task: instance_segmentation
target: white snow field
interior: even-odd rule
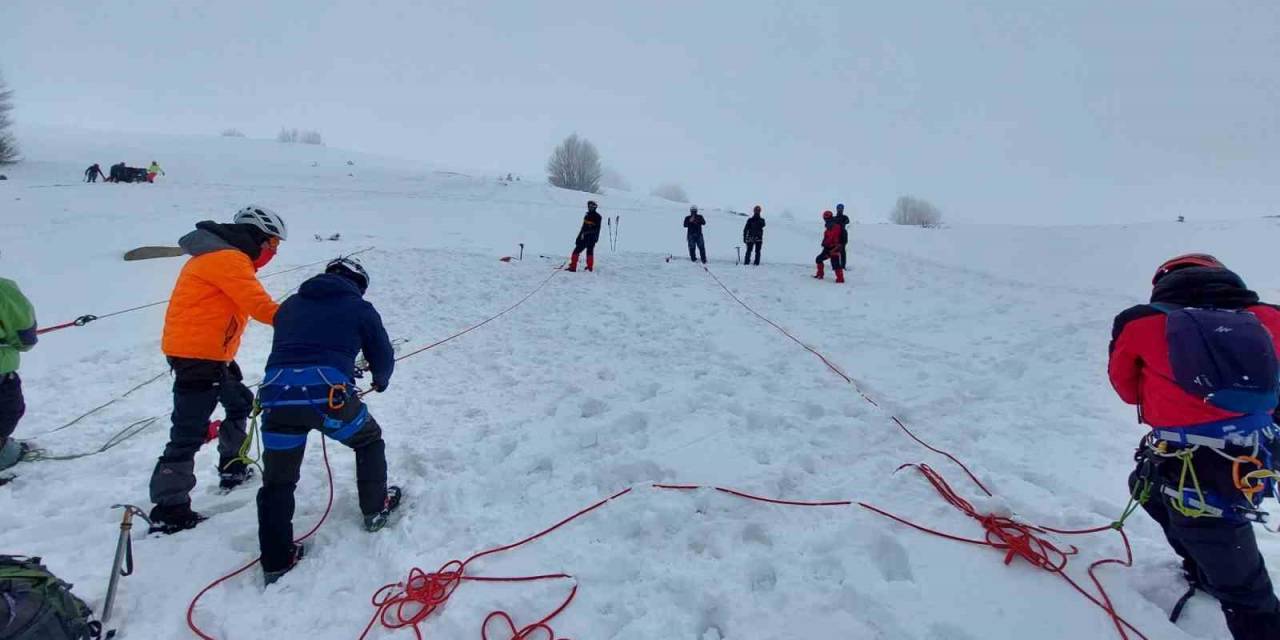
[[[374,535],[363,532],[356,503],[353,458],[341,445],[329,446],[336,494],[332,513],[296,570],[265,591],[255,569],[206,594],[193,616],[205,633],[218,638],[357,638],[374,613],[369,598],[381,585],[523,538],[625,488],[632,492],[528,545],[476,561],[467,572],[486,577],[567,572],[577,578],[578,597],[550,623],[559,638],[742,640],[813,638],[954,640],[1119,638],[1111,619],[1056,576],[994,550],[929,536],[855,506],[793,507],[752,502],[714,491],[660,491],[652,483],[716,485],[789,500],[862,501],[955,535],[983,538],[979,524],[951,507],[906,463],[927,462],[978,508],[1064,529],[1106,525],[1124,508],[1132,450],[1144,431],[1105,380],[1106,347],[1113,314],[1146,298],[1151,269],[1169,255],[1190,250],[1213,251],[1269,299],[1280,299],[1280,277],[1272,266],[1280,220],[1081,227],[960,226],[930,231],[864,223],[854,226],[848,284],[810,279],[821,230],[819,211],[784,220],[769,202],[763,266],[734,265],[743,219],[721,210],[708,212],[709,269],[748,304],[830,358],[883,408],[874,407],[818,359],[745,310],[684,255],[683,206],[624,192],[598,196],[604,216],[622,216],[617,252],[601,237],[597,273],[558,273],[521,307],[467,335],[400,363],[388,391],[368,401],[385,430],[392,481],[404,485],[408,500],[395,525]],[[362,248],[373,281],[368,296],[407,351],[473,326],[522,298],[565,260],[588,196],[551,188],[535,175],[513,184],[330,149],[239,139],[20,129],[27,157],[0,185],[0,275],[18,280],[46,325],[166,299],[182,259],[122,262],[122,251],[143,244],[172,244],[199,219],[225,219],[248,202],[271,207],[288,219],[291,237],[264,275]],[[55,455],[93,452],[130,423],[158,417],[135,436],[87,458],[21,463],[0,493],[0,552],[40,556],[97,609],[103,604],[120,515],[114,503],[148,505],[147,479],[165,441],[170,398],[159,341],[163,304],[44,336],[22,365],[29,409],[16,434]],[[126,638],[190,638],[185,609],[203,585],[256,557],[255,485],[218,496],[212,446],[198,456],[194,508],[214,516],[195,530],[167,537],[134,533],[137,573],[122,580],[113,625]],[[1140,512],[1128,522],[1137,566],[1099,570],[1118,611],[1150,639],[1221,638],[1227,634],[1215,601],[1197,595],[1176,627],[1165,620],[1183,586],[1159,530]],[[424,638],[478,638],[488,612],[505,609],[523,627],[560,606],[573,583],[560,580],[517,584],[465,583],[421,627]],[[298,494],[297,532],[309,530],[326,505],[319,436],[312,436]],[[82,184],[79,175],[91,163],[144,165],[155,158],[169,174],[154,185]],[[1080,546],[1066,571],[1090,590],[1089,563],[1124,553],[1117,535],[1053,538]],[[966,462],[997,497],[983,497],[957,466],[906,438],[888,415],[899,415],[919,436]],[[238,357],[251,381],[258,379],[269,347],[270,328],[254,325]],[[282,297],[320,267],[309,267],[263,281]],[[1258,528],[1274,579],[1280,564],[1280,543]],[[65,429],[54,430],[156,376],[161,377]],[[413,637],[378,627],[370,638]],[[500,262],[524,242],[524,261]]]

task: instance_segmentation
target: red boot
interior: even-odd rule
[[[819,262],[817,265],[817,269],[816,273],[813,277],[817,279],[824,279],[824,270],[825,266],[824,263]]]
[[[579,257],[579,253],[573,253],[569,264],[566,270],[570,272],[577,272],[577,265]]]
[[[844,269],[836,269],[835,272],[836,276],[835,283],[845,283],[844,276]]]
[[[594,271],[594,255],[588,255],[586,259],[586,271],[590,272]]]

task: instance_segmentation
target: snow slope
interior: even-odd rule
[[[711,491],[659,492],[650,483],[718,484],[765,496],[802,500],[860,500],[962,536],[982,536],[978,525],[943,503],[924,481],[896,466],[926,461],[983,510],[1009,510],[1030,521],[1071,528],[1106,524],[1123,508],[1130,454],[1142,431],[1105,382],[1105,353],[1112,315],[1145,296],[1152,267],[1170,254],[1192,249],[1214,251],[1271,298],[1280,297],[1280,278],[1269,267],[1278,221],[1053,228],[966,226],[931,231],[867,224],[855,228],[849,284],[808,279],[821,230],[816,216],[791,222],[770,216],[763,267],[749,269],[733,264],[742,219],[710,211],[707,233],[712,272],[743,300],[828,356],[884,408],[874,408],[810,354],[740,307],[702,269],[683,260],[682,205],[614,192],[598,198],[605,216],[622,216],[618,253],[601,238],[598,273],[557,273],[539,293],[501,319],[401,364],[388,392],[369,401],[386,433],[391,474],[410,496],[398,524],[374,536],[360,529],[351,455],[332,446],[336,505],[299,568],[265,592],[255,571],[206,595],[195,615],[205,631],[222,638],[356,638],[374,611],[367,599],[379,586],[483,549],[516,541],[624,488],[633,492],[533,544],[472,565],[479,576],[569,572],[579,581],[577,600],[551,623],[560,637],[740,639],[833,637],[937,640],[1116,638],[1111,621],[1057,578],[991,551],[930,537],[855,507],[799,508],[752,503]],[[19,280],[47,324],[166,299],[181,260],[123,263],[117,256],[132,245],[171,243],[198,219],[223,218],[250,201],[274,208],[288,219],[292,236],[266,274],[361,248],[374,281],[369,293],[393,335],[423,346],[486,319],[524,296],[561,263],[580,222],[585,196],[530,182],[511,183],[332,150],[236,139],[32,131],[23,136],[31,161],[0,182],[0,275]],[[147,478],[164,442],[169,399],[164,376],[63,430],[52,430],[166,371],[158,346],[163,305],[45,336],[22,366],[30,410],[17,433],[56,455],[94,451],[131,422],[158,417],[136,436],[95,456],[23,464],[0,494],[0,551],[40,555],[97,607],[104,596],[122,501],[147,506]],[[203,585],[257,555],[253,489],[216,495],[213,450],[199,454],[195,507],[215,517],[195,531],[168,537],[134,536],[139,571],[123,581],[115,617],[126,638],[186,638],[185,606]],[[1152,639],[1221,638],[1226,632],[1214,602],[1198,596],[1176,628],[1164,619],[1181,590],[1172,556],[1155,527],[1140,515],[1130,522],[1138,567],[1101,570],[1117,608]],[[466,583],[423,627],[427,638],[476,638],[487,612],[503,608],[525,625],[558,607],[570,585],[551,582],[513,585]],[[170,174],[156,185],[83,185],[76,178],[92,160],[109,166],[120,155],[134,165],[158,159]],[[314,436],[299,489],[298,531],[308,530],[325,506],[325,475]],[[958,467],[907,439],[887,417],[897,413],[922,437],[968,463],[998,498],[981,500]],[[1085,582],[1089,562],[1122,552],[1117,537],[1102,535],[1071,540],[1082,548],[1068,572]],[[255,325],[248,332],[239,360],[254,379],[265,361],[270,330]],[[281,297],[315,271],[310,267],[264,280]],[[1259,530],[1273,573],[1280,565],[1280,544]],[[498,262],[524,242],[524,262]],[[311,236],[336,232],[342,242],[315,242]],[[410,637],[378,630],[371,637]]]

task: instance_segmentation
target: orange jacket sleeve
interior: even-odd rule
[[[219,252],[227,257],[208,263],[210,267],[219,271],[218,275],[206,278],[232,299],[240,310],[261,323],[272,325],[279,306],[265,290],[258,279],[248,256],[238,251]]]

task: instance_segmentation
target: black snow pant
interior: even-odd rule
[[[150,494],[152,503],[163,506],[190,504],[190,492],[195,486],[194,457],[206,440],[210,418],[219,403],[223,406],[225,416],[218,433],[219,471],[224,470],[237,456],[246,436],[246,424],[252,409],[254,395],[243,383],[242,373],[237,363],[172,357],[168,361],[175,375],[173,388],[174,406],[169,441],[157,463],[150,482]]]
[[[22,391],[21,382],[17,372],[0,375],[0,450],[3,450],[14,432],[18,423],[25,413],[26,408]]]
[[[584,238],[580,237],[576,240],[573,255],[577,256],[585,250],[587,257],[594,257],[594,247],[598,241],[598,237],[594,238]]]
[[[98,174],[94,173],[87,175],[87,182],[92,183],[96,183]]]
[[[847,247],[847,242],[841,244],[840,249],[840,254],[838,258],[839,266],[837,267],[841,270],[845,270],[847,267],[847,254],[848,256]]]
[[[1218,599],[1234,640],[1273,640],[1280,637],[1280,607],[1262,557],[1258,549],[1251,522],[1209,517],[1191,518],[1183,515],[1171,507],[1157,483],[1143,508],[1162,528],[1171,547],[1182,560],[1184,569],[1197,578],[1203,590]],[[1197,457],[1195,462],[1200,481],[1208,485],[1221,485],[1211,478],[1216,476],[1230,481],[1230,462],[1223,459],[1213,460]],[[1138,481],[1139,470],[1135,470],[1129,481],[1131,491]]]
[[[830,259],[832,271],[842,269],[841,259],[838,254],[831,250],[824,249],[815,259],[815,264],[822,264],[824,260]]]
[[[260,552],[264,571],[280,571],[288,568],[292,560],[293,520],[295,505],[294,496],[304,455],[307,435],[311,430],[319,430],[326,437],[334,438],[355,451],[357,487],[361,512],[365,515],[379,513],[385,505],[387,481],[385,447],[380,427],[358,398],[350,397],[341,409],[323,412],[321,408],[306,406],[277,408],[265,413],[262,429],[265,450],[263,454],[263,484],[257,495]]]
[[[751,257],[754,247],[755,257],[754,265],[759,265],[761,249],[762,247],[762,241],[758,241],[754,242],[746,242],[746,252],[743,264],[751,264]]]
[[[699,260],[695,254],[695,250],[700,253],[702,263],[706,264],[707,260],[704,239],[701,234],[693,235],[687,235],[687,242],[691,261],[695,261]]]

